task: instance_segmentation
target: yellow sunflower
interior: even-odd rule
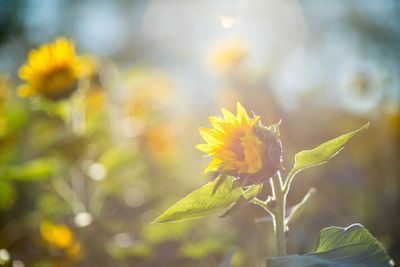
[[[204,172],[215,171],[221,174],[228,174],[246,179],[250,178],[254,182],[258,182],[275,174],[280,166],[281,160],[281,144],[275,133],[268,128],[261,125],[258,115],[250,119],[242,105],[238,101],[237,106],[237,115],[235,116],[230,112],[225,109],[221,109],[223,117],[209,117],[211,123],[214,129],[199,128],[201,136],[208,143],[195,146],[200,150],[214,157]]]
[[[39,49],[30,51],[26,64],[21,67],[19,71],[19,77],[27,82],[18,88],[18,93],[20,97],[28,97],[39,94],[52,100],[58,100],[69,96],[76,90],[79,79],[90,74],[90,65],[88,60],[84,57],[78,57],[75,52],[74,44],[61,36],[54,43],[42,45]]]
[[[64,249],[70,247],[73,243],[73,235],[71,231],[67,226],[63,225],[57,225],[52,223],[48,221],[43,221],[40,227],[40,231],[43,239],[48,243],[58,248]]]
[[[230,41],[228,42],[219,42],[214,45],[210,51],[207,56],[207,65],[212,72],[219,75],[225,74],[230,72],[236,68],[245,58],[247,54],[247,52],[244,46],[241,42]]]
[[[72,259],[80,259],[80,252],[81,246],[79,241],[75,240],[74,235],[70,229],[66,225],[60,224],[54,224],[49,221],[43,221],[40,226],[40,232],[43,239],[45,241],[52,246],[56,248],[64,250],[65,254]]]

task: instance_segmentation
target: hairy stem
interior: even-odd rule
[[[290,188],[291,183],[293,179],[297,172],[295,172],[294,173],[293,168],[288,175],[288,176],[285,181],[283,188],[283,191],[286,196]]]
[[[285,233],[285,219],[286,199],[286,195],[284,191],[282,179],[279,171],[271,180],[271,184],[273,191],[273,196],[276,202],[276,206],[273,218],[275,236],[276,240],[276,244],[277,256],[283,256],[286,254]]]

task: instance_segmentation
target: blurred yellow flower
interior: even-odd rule
[[[177,137],[175,132],[175,128],[171,125],[165,123],[163,124],[159,124],[156,126],[151,127],[146,131],[145,136],[146,143],[148,148],[152,155],[158,157],[162,159],[171,159],[175,154],[177,149],[176,145]]]
[[[72,259],[80,259],[82,255],[81,254],[81,246],[80,242],[76,241],[74,244],[65,251],[67,256]]]
[[[95,113],[103,109],[106,104],[107,100],[106,94],[102,88],[99,88],[95,89],[91,88],[91,90],[88,90],[85,95],[85,107],[86,113],[90,114]]]
[[[174,85],[172,78],[165,73],[155,70],[148,70],[134,69],[129,72],[126,81],[129,92],[126,99],[127,103],[127,112],[130,117],[144,117],[157,110],[163,107],[172,100]]]
[[[17,94],[21,97],[28,97],[39,94],[52,100],[58,100],[69,96],[76,90],[79,79],[88,76],[93,68],[91,67],[92,59],[89,57],[78,57],[75,52],[74,44],[61,36],[54,43],[42,45],[39,49],[30,51],[26,64],[21,67],[19,71],[19,77],[28,83],[19,86]]]
[[[43,240],[55,247],[62,249],[66,249],[72,246],[73,242],[73,235],[69,228],[67,226],[63,225],[57,225],[52,223],[48,221],[45,221],[41,223],[40,230]]]
[[[262,159],[263,143],[257,137],[253,131],[253,127],[259,118],[257,116],[250,120],[245,110],[241,104],[237,101],[237,115],[236,117],[230,112],[222,108],[221,110],[224,117],[209,117],[211,123],[214,129],[199,128],[199,132],[207,143],[195,146],[200,150],[214,157],[214,158],[205,170],[205,174],[210,171],[228,172],[232,172],[239,175],[245,173],[251,174],[259,171],[262,166]]]
[[[3,110],[3,108],[6,101],[9,95],[9,85],[10,75],[7,73],[4,73],[0,74],[0,114]]]
[[[6,123],[4,119],[5,107],[6,102],[9,95],[8,84],[9,78],[9,74],[5,73],[6,74],[0,74],[0,137],[4,136],[6,132],[7,128],[6,127]]]
[[[241,63],[246,56],[247,52],[242,43],[236,42],[230,41],[232,42],[222,42],[218,43],[213,47],[211,49],[207,57],[207,62],[209,67],[211,71],[215,72],[217,74],[224,74],[231,71],[240,63]]]
[[[69,259],[74,260],[79,260],[81,257],[81,244],[79,241],[75,240],[74,235],[70,229],[66,225],[60,224],[54,224],[48,221],[42,221],[40,228],[40,232],[43,239],[46,242],[50,245],[56,248],[63,250],[65,254]]]

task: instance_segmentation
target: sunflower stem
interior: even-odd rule
[[[269,208],[268,203],[271,201],[268,199],[265,201],[263,201],[255,197],[255,198],[252,199],[252,203],[260,206],[265,210],[273,217],[274,217],[274,211]]]
[[[286,199],[286,195],[287,195],[284,191],[282,179],[280,174],[278,170],[277,175],[273,176],[271,180],[271,184],[273,193],[273,197],[276,202],[276,207],[274,213],[273,219],[275,236],[276,240],[276,254],[279,258],[279,256],[285,256],[286,252],[285,235],[285,219]]]
[[[290,188],[291,183],[296,173],[292,169],[288,175],[285,181],[283,189],[284,194],[287,195],[288,192]]]

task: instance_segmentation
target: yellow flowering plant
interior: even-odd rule
[[[214,158],[206,168],[204,173],[213,172],[215,179],[181,199],[152,222],[156,223],[177,222],[201,217],[222,210],[226,210],[222,217],[241,210],[245,206],[250,203],[261,206],[269,216],[255,220],[259,222],[272,220],[276,247],[276,256],[268,259],[267,266],[293,266],[297,267],[316,266],[393,266],[392,261],[381,244],[360,224],[353,224],[346,228],[336,227],[329,227],[322,230],[314,250],[304,255],[286,255],[286,237],[289,225],[304,211],[315,192],[313,188],[304,196],[303,200],[289,209],[286,208],[286,200],[293,180],[297,173],[307,168],[324,163],[334,156],[356,135],[363,130],[369,127],[369,123],[356,130],[328,141],[312,150],[306,150],[296,154],[294,165],[285,179],[281,176],[282,166],[282,147],[279,137],[279,128],[280,122],[267,127],[262,125],[260,117],[256,116],[250,118],[242,105],[238,101],[236,116],[230,112],[222,108],[223,117],[209,117],[211,124],[213,128],[199,128],[200,133],[207,144],[197,144],[197,148]],[[270,184],[272,194],[264,200],[258,197],[262,187]]]
[[[19,86],[17,94],[21,97],[30,97],[36,95],[40,95],[52,100],[57,100],[65,98],[69,96],[76,90],[80,79],[86,77],[90,74],[92,68],[90,58],[79,56],[75,53],[75,47],[73,42],[63,37],[59,37],[54,43],[47,44],[43,44],[39,49],[30,51],[27,61],[19,70],[19,77],[27,83]]]
[[[224,174],[237,177],[237,181],[236,186],[244,186],[250,184],[259,183],[263,180],[267,179],[274,175],[280,167],[282,159],[282,147],[276,133],[263,126],[260,121],[258,115],[250,120],[242,105],[238,101],[237,106],[237,117],[222,107],[223,118],[217,117],[209,117],[210,121],[214,129],[199,128],[201,135],[208,144],[203,144],[197,145],[198,149],[214,157],[211,162],[205,170],[205,173],[214,171],[218,174]]]
[[[74,234],[72,232],[66,225],[62,224],[54,224],[49,221],[43,221],[40,226],[40,232],[43,240],[52,247],[62,250],[67,257],[71,259],[76,259],[80,258],[80,254],[81,246],[79,241],[75,240]]]

